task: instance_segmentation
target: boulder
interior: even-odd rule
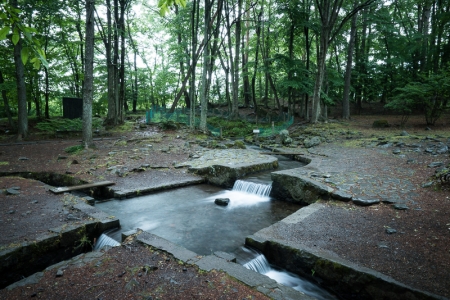
[[[303,141],[305,148],[310,148],[318,145],[322,142],[321,141],[320,137],[316,136],[312,136],[314,137],[307,138]]]

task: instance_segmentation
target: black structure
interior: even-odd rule
[[[83,110],[83,99],[79,98],[63,97],[63,117],[69,119],[82,118]]]

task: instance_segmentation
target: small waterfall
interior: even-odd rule
[[[250,194],[254,194],[258,196],[265,197],[269,197],[272,186],[271,184],[259,184],[251,182],[241,181],[243,180],[237,180],[234,185],[232,190],[235,191],[240,191],[245,192]]]
[[[244,251],[249,255],[256,256],[248,262],[242,265],[246,268],[267,276],[271,278],[279,283],[290,287],[316,299],[325,300],[336,300],[337,298],[329,293],[325,290],[309,281],[301,278],[295,274],[282,270],[278,270],[271,266],[267,260],[264,255],[252,249],[245,248]]]
[[[272,270],[267,260],[264,255],[260,254],[258,256],[247,263],[243,265],[246,268],[262,274],[265,274]]]
[[[101,234],[101,235],[97,240],[94,246],[94,249],[92,250],[96,251],[100,250],[105,247],[110,246],[108,247],[113,247],[120,246],[121,244],[115,240],[111,238],[105,234]]]

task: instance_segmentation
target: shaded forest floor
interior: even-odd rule
[[[12,134],[0,136],[0,172],[4,174],[19,172],[50,172],[72,176],[88,182],[111,180],[122,186],[134,185],[138,177],[142,178],[142,165],[146,165],[145,171],[146,177],[161,181],[191,176],[186,170],[173,168],[174,163],[188,160],[193,150],[185,144],[205,137],[183,129],[172,131],[163,131],[155,126],[140,127],[138,122],[127,130],[120,132],[111,132],[96,138],[96,148],[82,151],[76,154],[69,154],[64,150],[79,143],[81,137],[74,134],[62,137],[40,135],[32,129],[29,139],[18,144]],[[450,273],[450,249],[447,242],[450,234],[450,193],[448,183],[417,191],[423,199],[422,210],[409,212],[413,215],[420,214],[421,225],[412,218],[402,224],[402,230],[406,232],[421,231],[416,234],[402,235],[401,242],[409,245],[402,253],[406,259],[418,251],[429,254],[430,259],[413,266],[400,260],[395,263],[395,279],[410,286],[450,298],[447,276],[435,276],[434,280],[419,280],[421,272]],[[0,178],[0,188],[4,189],[19,186],[20,195],[0,195],[2,211],[1,224],[2,245],[33,239],[35,234],[48,229],[49,222],[69,222],[61,217],[63,208],[59,207],[62,197],[49,194],[47,185],[33,180],[24,180],[6,176]],[[108,256],[121,264],[115,267],[105,264],[95,267],[95,273],[92,265],[81,266],[70,278],[55,279],[53,272],[47,274],[39,284],[17,288],[11,292],[0,290],[0,298],[16,299],[36,295],[47,299],[60,298],[59,291],[76,287],[85,287],[86,293],[79,294],[78,299],[92,299],[93,295],[105,299],[119,299],[113,295],[121,295],[114,288],[108,292],[107,285],[90,283],[90,274],[110,274],[112,281],[125,291],[125,284],[119,285],[116,278],[126,266],[139,269],[140,263],[135,263],[147,250],[138,247],[134,249],[140,255],[135,258],[115,250]],[[360,148],[358,141],[372,137],[398,135],[401,130],[422,137],[430,136],[443,140],[450,139],[450,119],[447,115],[428,130],[422,117],[411,117],[404,128],[400,127],[401,116],[355,116],[352,120],[338,123],[340,129],[362,133],[349,143],[347,136],[337,136],[331,143],[320,145],[325,148]],[[221,275],[214,274],[205,275],[213,277],[198,281],[192,281],[191,290],[201,291],[205,282],[223,291],[227,285],[233,292],[222,299],[241,299],[251,294],[258,298],[265,298],[247,289],[241,284],[231,287],[230,283]],[[422,155],[423,163],[419,165],[399,166],[403,168],[415,168],[413,182],[420,184],[431,180],[435,170],[427,167],[427,163],[439,160],[446,164],[450,163],[448,154],[436,157]],[[376,212],[372,209],[358,209],[358,217],[368,228],[381,220],[388,220],[394,212],[381,206]],[[136,293],[129,289],[123,294],[133,299],[141,299],[143,294],[158,296],[150,289]],[[373,120],[386,119],[391,127],[383,129],[372,129]],[[180,298],[173,286],[167,284],[165,299]],[[361,261],[357,254],[346,256],[359,264],[370,267],[373,263],[369,261]],[[170,278],[169,268],[159,268],[158,273],[159,278]],[[366,249],[365,243],[359,243],[357,252],[380,251],[379,249]],[[212,294],[199,292],[195,294],[197,299],[211,299]],[[359,228],[353,227],[342,233],[346,235],[357,235]],[[392,262],[386,260],[386,266],[378,265],[374,270],[387,270]],[[166,262],[165,253],[145,255],[161,255],[154,260]],[[90,286],[95,286],[97,294],[91,293]],[[295,121],[293,129],[298,128],[301,121]],[[391,157],[385,156],[386,164],[390,164]],[[425,242],[417,243],[419,234]],[[187,272],[179,265],[180,273]],[[185,294],[191,300],[193,294]],[[376,166],[370,172],[377,172]],[[375,159],[383,159],[382,155]],[[321,128],[320,124],[313,127]],[[26,224],[33,224],[32,228]]]

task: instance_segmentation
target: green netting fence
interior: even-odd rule
[[[242,117],[247,121],[255,124],[255,130],[259,130],[258,136],[265,137],[278,134],[282,130],[286,129],[293,124],[294,117],[284,114],[280,116],[272,116],[255,118],[257,116],[248,116]],[[171,112],[169,108],[154,106],[146,112],[146,123],[157,123],[171,121],[185,124],[189,126],[191,125],[190,109],[182,108],[178,108]],[[218,110],[208,110],[208,116],[216,116],[227,119],[230,113]],[[207,128],[213,135],[218,136],[221,134],[221,129],[207,124]],[[200,122],[200,116],[196,115],[194,127],[198,127]]]

